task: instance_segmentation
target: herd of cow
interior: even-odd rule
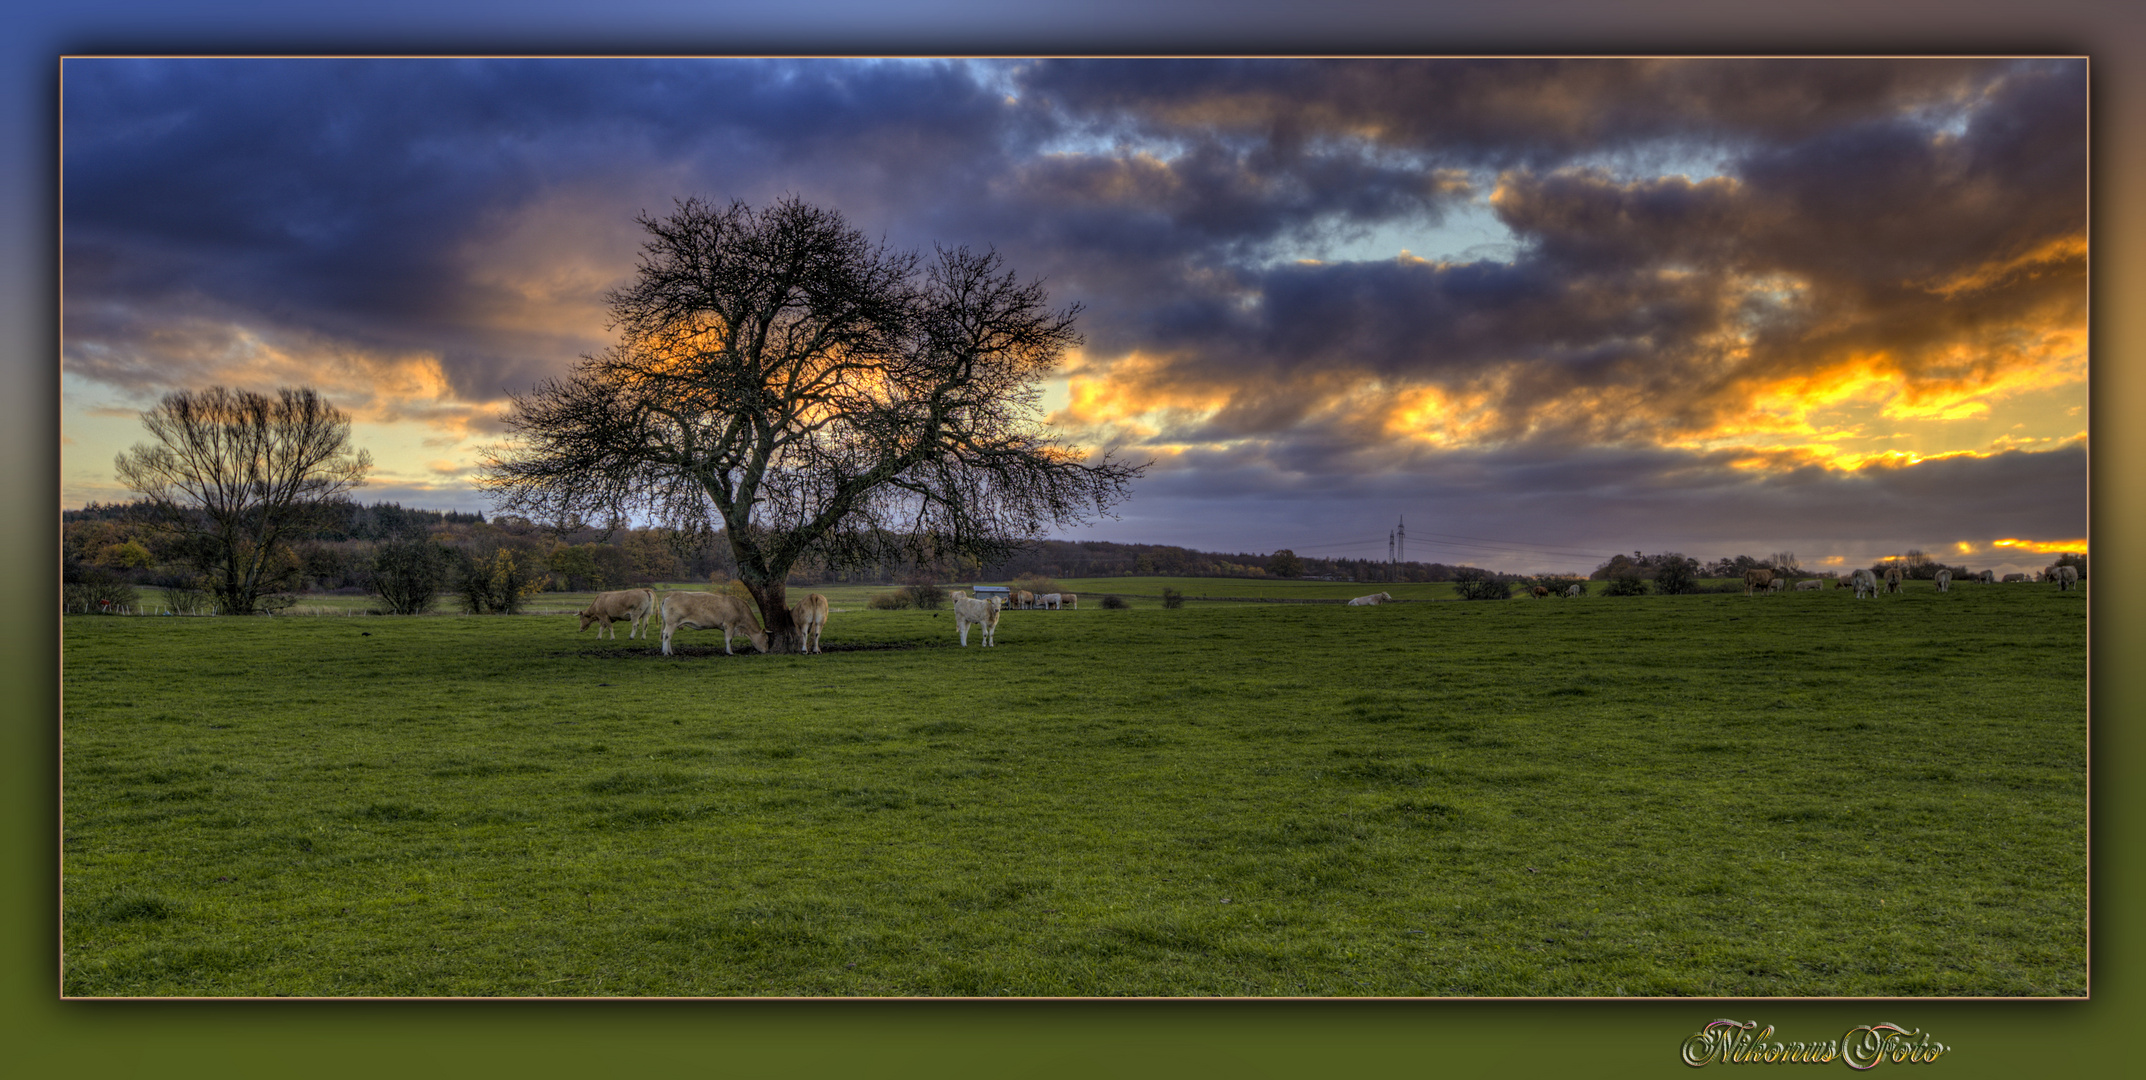
[[[732,655],[732,636],[744,635],[760,653],[768,651],[769,640],[748,600],[726,593],[679,591],[662,595],[645,588],[600,593],[580,614],[580,632],[598,624],[600,637],[617,638],[613,622],[628,622],[630,638],[646,636],[645,625],[660,610],[662,655],[672,655],[672,637],[678,629],[719,629],[724,633],[725,655]],[[1007,608],[1058,610],[1077,609],[1077,596],[1070,593],[1038,594],[1020,589],[1009,592],[1010,603],[995,597],[980,599],[958,590],[952,594],[957,636],[965,648],[971,626],[981,629],[982,646],[993,646],[1000,612]],[[800,653],[821,653],[820,638],[828,616],[829,602],[823,594],[811,593],[790,608]],[[1745,596],[1788,589],[1789,580],[1772,569],[1756,568],[1744,572]],[[1880,588],[1880,577],[1870,569],[1857,569],[1848,579],[1835,579],[1836,588],[1854,587],[1856,598],[1876,597]],[[2037,580],[2057,583],[2062,590],[2074,589],[2079,579],[2076,566],[2058,564],[2043,571]],[[1895,566],[1884,571],[1883,592],[1901,594],[1904,574]],[[1347,606],[1372,606],[1393,601],[1391,594],[1383,592],[1347,600]],[[1949,592],[1953,574],[1941,568],[1934,579],[1938,593]],[[1822,589],[1824,579],[1812,578],[1793,583],[1798,591]],[[1560,593],[1567,597],[1584,596],[1584,586],[1574,583]],[[1538,599],[1551,595],[1550,588],[1535,585],[1529,593]],[[2001,578],[2007,583],[2028,581],[2028,575],[2014,572]],[[1999,580],[1987,569],[1974,579],[1987,584]]]
[[[600,593],[580,613],[579,633],[597,624],[599,639],[607,635],[616,640],[615,622],[629,623],[629,638],[645,637],[652,628],[652,616],[660,612],[662,655],[672,655],[672,638],[678,629],[720,629],[724,635],[725,655],[733,655],[732,636],[743,635],[759,652],[768,652],[769,636],[760,625],[751,603],[733,594],[695,591],[670,592],[659,598],[654,590],[643,588]],[[953,592],[957,634],[964,648],[971,625],[982,627],[982,645],[992,646],[1001,606],[1050,610],[1077,609],[1078,597],[1070,593],[1039,594],[1015,589],[1008,605],[996,597],[985,600],[970,598],[965,591]],[[789,609],[796,629],[798,653],[819,653],[821,633],[829,615],[829,601],[823,594],[811,593]]]
[[[1757,568],[1746,571],[1744,576],[1745,596],[1760,592],[1780,592],[1787,586],[1787,579],[1772,569]],[[1837,588],[1854,587],[1856,598],[1872,598],[1880,593],[1880,578],[1876,572],[1868,568],[1855,570],[1849,578],[1834,580]],[[2077,568],[2070,565],[2059,565],[2046,568],[2037,580],[2059,584],[2060,590],[2074,589],[2079,579]],[[1882,578],[1883,592],[1890,594],[1902,593],[1904,576],[1899,567],[1888,567]],[[1950,569],[1939,569],[1935,576],[1936,592],[1947,593],[1954,578]],[[1793,583],[1798,591],[1823,589],[1823,579],[1812,578]],[[1987,584],[1999,581],[1993,571],[1986,570],[1970,579]],[[2004,583],[2026,582],[2030,579],[2025,573],[2010,573],[2001,578]]]

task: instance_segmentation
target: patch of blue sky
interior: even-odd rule
[[[1327,230],[1314,236],[1295,239],[1272,250],[1270,262],[1286,262],[1310,259],[1322,262],[1381,261],[1409,256],[1442,263],[1513,262],[1521,250],[1521,241],[1482,199],[1447,204],[1440,220],[1419,219],[1390,221],[1366,228]]]

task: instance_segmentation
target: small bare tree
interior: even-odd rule
[[[836,212],[789,198],[761,210],[684,200],[668,217],[639,219],[649,235],[634,282],[608,297],[619,344],[515,401],[505,419],[514,438],[493,450],[481,479],[501,506],[538,519],[644,517],[690,546],[721,532],[777,650],[785,651],[791,632],[786,576],[808,554],[839,568],[888,558],[1005,557],[1053,524],[1107,512],[1142,470],[1105,457],[1093,464],[1049,436],[1040,426],[1040,383],[1081,339],[1073,327],[1079,307],[1049,311],[1041,283],[1019,281],[992,252],[941,249],[930,263],[870,243]]]
[[[282,388],[272,396],[214,386],[205,390],[172,392],[140,417],[154,440],[118,454],[114,468],[120,482],[149,500],[158,525],[188,534],[225,612],[250,615],[277,584],[278,548],[284,538],[307,527],[325,506],[361,484],[372,463],[369,453],[351,448],[349,418],[308,388]]]

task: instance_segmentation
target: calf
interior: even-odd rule
[[[992,647],[1001,608],[999,600],[995,597],[987,600],[964,598],[954,602],[957,632],[961,645],[965,648],[970,625],[981,627],[981,647]]]
[[[830,602],[823,594],[810,593],[791,608],[791,614],[798,638],[798,652],[803,653],[820,653],[820,635],[828,616]]]
[[[661,652],[665,655],[672,655],[671,640],[676,629],[720,629],[724,632],[725,655],[732,655],[731,638],[733,634],[743,634],[762,654],[768,651],[768,635],[759,626],[750,603],[733,595],[707,592],[675,592],[664,596],[662,603],[663,624]]]
[[[615,641],[614,621],[629,621],[629,639],[643,635],[644,626],[656,605],[656,594],[647,588],[599,593],[579,614],[580,624],[577,633],[584,631],[592,624],[599,624],[599,639],[607,635]]]

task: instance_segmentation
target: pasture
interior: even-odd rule
[[[1159,593],[1151,578],[1062,583],[1083,595],[1082,611],[1005,613],[998,647],[955,646],[951,612],[861,611],[865,590],[835,611],[820,656],[723,655],[719,634],[681,632],[681,656],[576,632],[571,616],[64,619],[64,992],[69,995],[2078,996],[2086,991],[2086,599],[2050,586],[1981,586],[1858,601],[1840,592],[1395,605],[1216,604],[1100,610],[1086,589]],[[1214,595],[1240,583],[1197,578]]]

